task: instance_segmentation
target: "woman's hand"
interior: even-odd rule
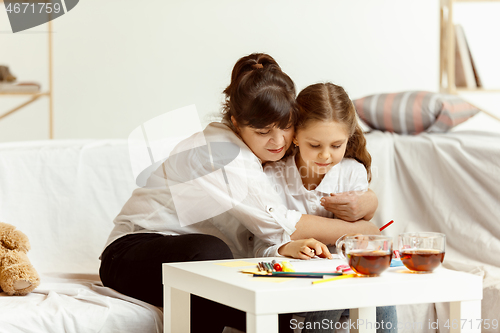
[[[330,197],[323,197],[320,202],[323,207],[330,212],[334,213],[335,217],[346,221],[353,222],[357,221],[361,219],[369,220],[373,217],[378,205],[378,200],[374,192],[369,189],[368,191],[360,192],[347,192],[335,194],[332,193]]]
[[[293,240],[285,244],[279,248],[278,253],[284,256],[308,260],[316,255],[320,257],[325,258],[331,259],[333,257],[329,251],[327,246],[313,238],[303,239],[293,241]]]

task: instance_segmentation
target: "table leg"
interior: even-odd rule
[[[376,333],[376,307],[364,307],[366,308],[351,309],[349,310],[350,316],[350,322],[352,326],[350,324],[350,333]]]
[[[246,333],[278,333],[279,328],[278,321],[278,314],[271,314],[257,315],[247,312],[246,315]]]
[[[164,333],[171,333],[190,332],[190,293],[186,292],[164,285],[164,306],[163,310],[164,314]]]
[[[450,320],[449,325],[450,329],[450,333],[480,332],[483,325],[481,321],[481,300],[477,300],[473,301],[450,302]]]

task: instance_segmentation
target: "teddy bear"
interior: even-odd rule
[[[28,259],[27,253],[30,248],[28,237],[23,233],[10,224],[0,222],[0,292],[2,291],[9,295],[26,295],[35,289],[40,283],[39,275]]]

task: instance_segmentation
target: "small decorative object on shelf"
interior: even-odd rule
[[[9,67],[1,65],[0,66],[0,82],[14,82],[16,79],[16,77],[10,73]]]
[[[23,93],[26,94],[35,94],[40,92],[41,87],[39,83],[35,82],[16,82],[17,78],[11,73],[8,66],[0,65],[0,93],[9,94]]]

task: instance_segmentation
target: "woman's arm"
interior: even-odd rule
[[[313,238],[327,245],[334,244],[343,234],[359,234],[376,235],[380,234],[379,229],[372,222],[363,220],[353,223],[338,219],[334,219],[311,215],[303,214],[297,224],[295,225],[296,229],[291,235],[291,239],[294,240]]]
[[[332,193],[330,197],[325,197],[321,199],[322,206],[327,210],[333,213],[336,217],[346,221],[353,222],[363,219],[368,221],[372,219],[378,206],[378,200],[376,195],[370,188],[366,191],[361,192],[357,191],[334,194]]]

